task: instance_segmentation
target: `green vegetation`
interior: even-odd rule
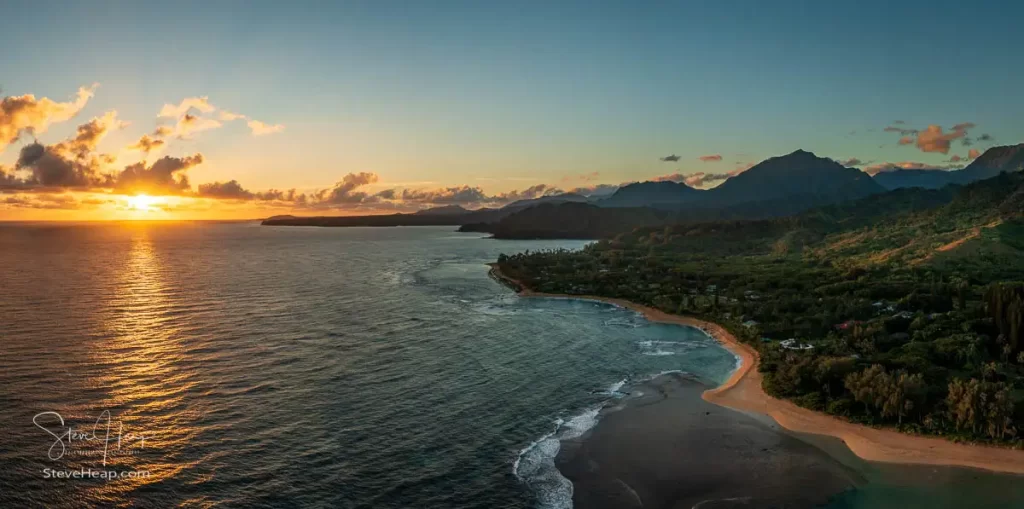
[[[1005,174],[964,187],[939,190],[905,189],[815,210],[794,217],[755,221],[724,221],[641,227],[577,251],[549,251],[500,256],[500,270],[536,291],[624,298],[673,313],[697,315],[716,321],[759,350],[765,391],[800,405],[867,424],[895,426],[904,431],[942,435],[957,439],[999,442],[1023,447],[1024,415],[1024,282],[1024,174]]]

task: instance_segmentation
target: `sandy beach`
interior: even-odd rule
[[[703,400],[737,410],[768,415],[784,428],[797,432],[832,436],[842,440],[856,455],[865,460],[881,462],[969,467],[1003,473],[1024,474],[1024,451],[980,445],[959,444],[941,438],[912,435],[890,430],[873,428],[849,422],[824,414],[802,408],[790,402],[772,397],[763,391],[761,375],[756,368],[759,358],[756,350],[740,341],[718,324],[695,318],[669,314],[659,310],[620,299],[586,295],[547,294],[530,290],[519,282],[500,273],[493,264],[493,275],[518,289],[519,295],[526,297],[570,298],[605,302],[641,313],[650,321],[699,327],[740,358],[741,365],[724,384],[703,393]]]

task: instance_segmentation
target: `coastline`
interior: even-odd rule
[[[878,429],[845,421],[835,417],[800,407],[791,402],[772,397],[762,390],[762,377],[759,371],[751,368],[758,365],[759,357],[756,350],[738,340],[725,328],[713,322],[690,317],[671,314],[622,299],[588,295],[552,294],[532,291],[520,282],[501,273],[496,264],[490,264],[492,276],[514,289],[522,297],[565,298],[603,302],[641,313],[649,321],[697,327],[716,340],[740,359],[741,363],[726,382],[703,393],[702,398],[717,405],[741,411],[757,413],[769,416],[785,429],[795,432],[831,436],[842,440],[851,451],[862,459],[874,462],[964,467],[1003,473],[1024,474],[1024,452],[1010,449],[983,445],[971,445],[951,442],[942,438],[907,434],[887,429]]]

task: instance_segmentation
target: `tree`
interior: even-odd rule
[[[989,315],[993,317],[996,326],[1012,348],[1012,352],[1019,352],[1024,346],[1024,342],[1021,337],[1024,332],[1024,284],[1018,283],[997,283],[990,286],[986,293],[986,298]]]

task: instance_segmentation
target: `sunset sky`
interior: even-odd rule
[[[957,168],[989,146],[1024,142],[1022,2],[700,2],[648,5],[624,2],[390,2],[283,3],[279,2],[99,2],[27,2],[4,6],[0,45],[0,219],[118,219],[257,218],[273,214],[330,215],[408,211],[435,205],[498,206],[510,200],[575,189],[597,193],[629,181],[669,178],[705,188],[765,158],[802,148],[872,172],[893,167]]]

